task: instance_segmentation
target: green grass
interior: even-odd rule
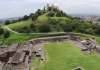
[[[5,39],[4,40],[3,36],[0,36],[0,41],[4,41],[4,44],[9,45],[11,44],[24,42],[34,38],[40,37],[42,35],[40,34],[33,34],[21,33],[19,34],[11,33],[9,38]]]
[[[32,22],[32,20],[30,18],[29,20],[23,21],[22,21],[15,23],[7,25],[8,27],[14,30],[20,29],[24,27],[29,27]]]
[[[100,37],[96,36],[97,43],[100,44]]]
[[[10,32],[11,33],[9,38],[5,39],[1,36],[0,37],[0,41],[3,41],[4,39],[4,44],[8,44],[9,46],[9,44],[18,43],[30,40],[31,39],[42,37],[55,36],[59,35],[58,36],[65,34],[63,32],[59,32],[49,33],[29,33],[31,34],[27,33],[18,33],[18,34]]]
[[[41,16],[39,16],[37,20],[38,21],[41,23],[45,22],[49,22],[48,21],[49,18],[54,19],[58,21],[59,20],[65,20],[63,21],[67,20],[71,20],[69,18],[65,17],[50,17],[43,15]]]
[[[32,39],[44,36],[44,34],[29,34],[25,33],[17,34],[12,33],[9,38],[5,39],[4,40],[4,44],[8,45],[16,43],[21,43],[29,40]],[[1,36],[0,40],[3,41],[3,38]]]
[[[60,20],[65,20],[63,21],[67,20],[71,20],[69,18],[65,17],[51,17],[51,19]]]
[[[20,35],[14,34],[12,33],[9,38],[5,39],[1,37],[0,40],[1,41],[5,40],[4,41],[4,44],[8,45],[16,43],[19,43],[27,40],[31,37],[27,35],[22,34],[24,35]]]
[[[47,23],[48,21],[48,17],[44,15],[42,15],[37,18],[38,23]]]
[[[73,47],[76,46],[69,42],[64,42],[62,43],[50,43],[45,45],[45,50],[47,51],[48,57],[48,61],[43,63],[42,62],[40,66],[39,64],[39,68],[36,70],[71,70],[79,66],[83,67],[85,70],[100,70],[100,66],[99,68],[100,62],[99,63],[100,59],[100,56],[95,54],[90,54],[92,55],[88,54],[83,54],[85,53],[81,52],[79,48]],[[34,62],[33,63],[34,65]]]

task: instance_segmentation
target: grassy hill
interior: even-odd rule
[[[13,23],[14,21],[11,23],[4,26],[6,26],[15,31],[21,33],[40,33],[55,32],[78,32],[90,34],[99,34],[100,32],[99,33],[100,28],[99,30],[99,25],[95,24],[90,23],[92,22],[82,21],[82,20],[78,18],[72,17],[68,15],[64,12],[58,8],[53,6],[49,6],[49,7],[44,8],[46,9],[39,9],[34,13],[27,16],[26,15],[22,18],[20,20],[16,20],[16,22],[17,23]]]
[[[42,16],[39,16],[35,22],[30,19],[18,22],[12,24],[6,25],[8,27],[13,30],[21,33],[21,32],[24,33],[26,33],[23,31],[26,30],[26,31],[29,30],[29,32],[33,32],[34,34],[34,31],[30,31],[33,29],[30,28],[33,23],[34,26],[35,24],[37,28],[39,27],[37,25],[41,24],[39,25],[46,24],[49,22],[49,19],[52,20],[60,22],[58,21],[65,21],[63,22],[68,21],[70,21],[70,18],[64,17],[49,17],[44,15],[40,15]],[[35,32],[38,31],[37,29]],[[24,29],[24,30],[23,30],[23,29]]]
[[[6,26],[15,31],[22,33],[29,33],[44,32],[50,32],[54,31],[59,32],[60,31],[64,31],[62,26],[60,26],[60,22],[61,20],[62,22],[61,21],[62,25],[64,23],[65,25],[68,20],[68,24],[70,20],[71,22],[71,17],[70,17],[67,15],[61,10],[59,8],[50,6],[51,7],[48,7],[44,9],[39,9],[33,14],[31,14],[28,16],[25,15],[22,19],[21,17],[20,20],[12,21],[12,23],[9,22],[8,21]],[[58,23],[55,25],[53,25],[53,23]],[[42,28],[46,28],[47,26],[47,29],[44,29]],[[57,26],[59,27],[56,27]],[[60,30],[61,29],[63,30]],[[45,31],[46,30],[48,31]]]
[[[6,30],[7,30],[11,33],[9,38],[4,42],[8,43],[15,42],[22,40],[20,41],[28,40],[35,37],[39,37],[44,35],[44,37],[47,33],[48,36],[48,33],[52,33],[67,32],[82,33],[96,35],[100,33],[99,25],[95,25],[89,22],[86,22],[81,20],[77,18],[74,18],[68,15],[64,12],[58,8],[53,6],[54,7],[50,6],[48,7],[47,7],[44,9],[39,9],[34,13],[27,16],[26,15],[22,18],[18,19],[20,20],[15,20],[11,23],[6,25],[1,26]],[[99,36],[97,39],[99,40]],[[1,38],[3,37],[1,36],[0,36]],[[39,33],[40,33],[40,34],[36,34]],[[44,34],[41,33],[46,33]]]

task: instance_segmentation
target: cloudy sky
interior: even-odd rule
[[[60,9],[64,10],[66,13],[71,14],[91,14],[100,15],[100,0],[0,0],[0,19],[3,18],[15,17],[22,16],[26,14],[28,14],[32,12],[36,11],[36,9],[41,8],[48,3],[57,5]]]

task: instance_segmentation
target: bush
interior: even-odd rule
[[[4,31],[4,37],[5,39],[9,37],[10,37],[10,32],[8,31]]]
[[[51,30],[50,25],[48,24],[42,24],[44,25],[40,25],[37,27],[39,32],[50,32]]]
[[[0,27],[0,34],[1,36],[4,32],[4,29]]]
[[[8,20],[6,20],[5,23],[5,25],[8,25],[12,23]]]
[[[30,17],[26,15],[21,19],[24,20],[28,20],[29,18]]]
[[[54,15],[56,14],[52,11],[48,13],[47,16],[52,17],[56,16]]]

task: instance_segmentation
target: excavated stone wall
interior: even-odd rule
[[[29,70],[29,64],[31,61],[31,59],[33,55],[37,57],[42,57],[41,53],[39,52],[43,50],[39,48],[40,49],[36,50],[35,51],[34,46],[41,43],[49,42],[48,41],[50,42],[61,41],[69,39],[74,40],[78,40],[76,41],[80,40],[79,37],[78,37],[71,35],[64,35],[62,36],[57,36],[51,37],[47,37],[35,39],[30,40],[26,42],[18,44],[15,44],[7,48],[0,48],[0,70]]]

